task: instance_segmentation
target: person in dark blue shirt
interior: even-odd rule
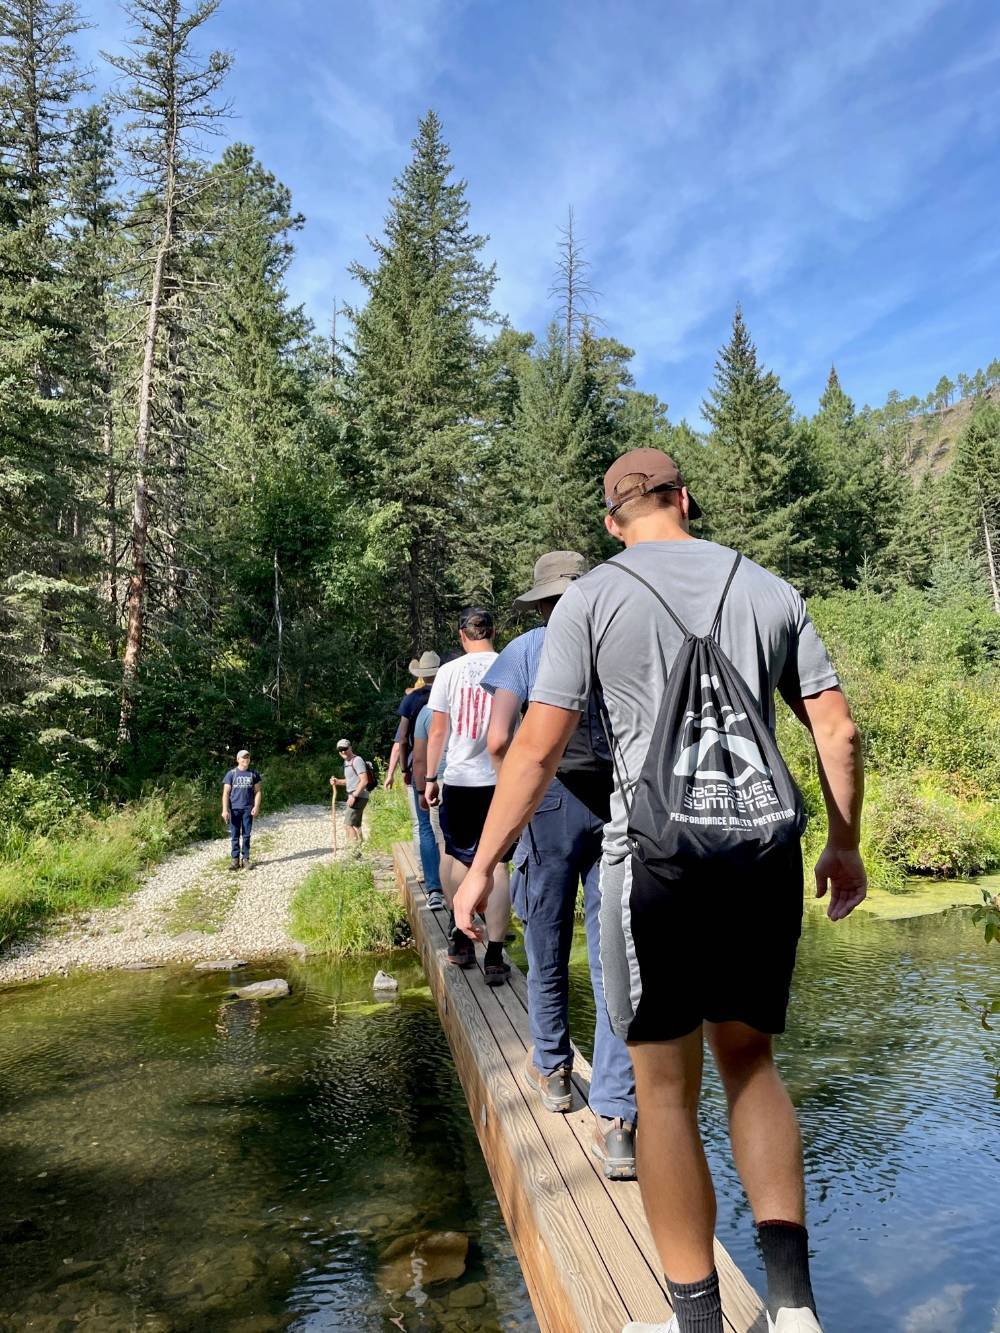
[[[250,844],[253,820],[259,812],[261,801],[261,774],[250,767],[250,753],[244,748],[237,753],[237,767],[228,771],[223,780],[222,805],[222,819],[229,825],[231,842],[231,871],[238,871],[241,866],[241,841],[242,845],[242,868],[250,869]]]

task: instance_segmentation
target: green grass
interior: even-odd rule
[[[316,867],[299,886],[293,897],[290,910],[291,933],[311,951],[342,957],[387,951],[397,946],[406,934],[406,911],[395,893],[380,890],[376,885],[372,866],[359,856],[349,856],[344,860]]]
[[[388,854],[394,842],[409,841],[412,835],[408,790],[397,784],[388,792],[378,786],[370,799],[365,815],[366,847],[372,851]]]
[[[166,797],[160,796],[139,801],[104,817],[79,815],[49,835],[36,835],[23,842],[15,858],[0,861],[0,945],[30,927],[53,916],[113,905],[137,886],[142,872],[179,841],[179,829]]]

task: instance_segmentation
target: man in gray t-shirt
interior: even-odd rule
[[[453,905],[458,926],[475,936],[472,913],[488,896],[492,866],[537,807],[597,678],[604,695],[617,757],[616,788],[605,836],[601,880],[601,956],[611,1025],[627,1040],[636,1075],[639,1126],[637,1164],[647,1216],[664,1268],[675,1314],[668,1333],[723,1333],[723,1315],[713,1254],[714,1194],[696,1122],[704,1041],[709,1041],[727,1094],[734,1154],[753,1211],[767,1274],[769,1327],[779,1333],[821,1333],[810,1283],[801,1149],[795,1112],[773,1064],[771,1035],[782,1031],[802,914],[802,861],[797,840],[781,846],[764,864],[734,877],[710,858],[673,878],[658,875],[628,851],[626,797],[640,776],[683,635],[655,595],[626,571],[606,563],[571,585],[550,620],[528,712],[505,761],[477,855]],[[863,784],[859,737],[832,665],[796,591],[767,570],[743,559],[723,605],[718,641],[774,730],[774,691],[779,691],[813,735],[827,810],[829,841],[815,869],[818,896],[830,895],[830,919],[846,917],[865,896],[865,871],[858,851]],[[615,559],[650,584],[692,635],[707,635],[736,556],[732,550],[690,537],[687,520],[700,514],[674,463],[659,451],[647,448],[619,458],[605,476],[606,527],[627,549]]]

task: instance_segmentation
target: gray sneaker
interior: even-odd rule
[[[772,1321],[770,1314],[768,1314],[768,1329],[776,1333],[822,1333],[821,1325],[811,1310],[806,1307],[800,1308],[783,1308],[779,1310],[776,1320]]]
[[[238,858],[234,858],[231,863],[229,868],[231,872],[235,872],[240,870],[240,861]]]
[[[668,1323],[656,1323],[631,1322],[623,1328],[622,1333],[679,1333],[679,1326],[675,1315]]]
[[[442,890],[432,890],[427,893],[427,905],[430,910],[434,911],[443,909],[446,904]]]
[[[590,1150],[601,1163],[604,1176],[610,1180],[633,1180],[636,1176],[634,1129],[631,1123],[619,1118],[607,1120],[598,1115]]]
[[[547,1075],[542,1074],[533,1064],[533,1051],[529,1049],[525,1066],[525,1076],[530,1086],[539,1093],[543,1106],[548,1110],[555,1113],[566,1113],[572,1108],[572,1088],[570,1070],[565,1068],[558,1069]]]
[[[251,870],[251,861],[249,857],[245,857],[242,862],[242,869],[247,870]]]

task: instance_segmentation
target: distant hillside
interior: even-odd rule
[[[906,455],[907,468],[914,479],[918,480],[928,473],[939,475],[947,470],[957,441],[977,404],[985,400],[1000,403],[1000,387],[994,385],[979,396],[969,396],[947,407],[927,411],[913,417],[909,424],[910,430]]]

